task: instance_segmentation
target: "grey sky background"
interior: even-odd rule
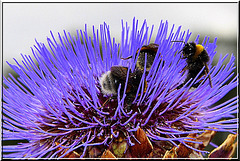
[[[238,3],[5,3],[3,6],[3,66],[4,76],[8,65],[4,62],[14,63],[13,58],[15,58],[20,61],[22,60],[20,53],[24,54],[31,55],[31,48],[35,43],[35,39],[40,42],[47,43],[46,38],[50,36],[50,29],[56,36],[57,32],[63,33],[63,30],[69,31],[73,34],[80,29],[84,29],[84,25],[87,24],[89,33],[91,33],[93,24],[97,29],[105,21],[110,27],[111,35],[116,38],[117,41],[120,42],[121,28],[121,19],[128,22],[131,26],[133,17],[139,20],[139,26],[146,19],[149,26],[154,25],[155,33],[156,34],[160,21],[168,20],[169,26],[169,30],[175,23],[176,28],[181,25],[183,30],[191,29],[190,30],[193,36],[199,34],[200,34],[200,38],[204,38],[206,35],[211,37],[210,41],[217,37],[219,42],[237,42],[238,16]],[[220,45],[222,54],[231,53],[236,50],[237,43],[231,47],[229,49]],[[192,41],[196,37],[191,37]]]

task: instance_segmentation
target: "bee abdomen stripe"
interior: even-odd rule
[[[205,48],[201,45],[196,45],[196,51],[194,55],[194,59],[197,59],[200,54],[201,54],[204,49]]]

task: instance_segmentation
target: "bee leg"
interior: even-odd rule
[[[206,70],[204,70],[206,76],[209,72],[209,69],[207,63],[205,61],[204,64],[206,68]],[[208,76],[211,88],[213,88],[213,87],[210,74]]]
[[[178,87],[177,85],[177,89],[179,89],[183,87],[184,83],[180,84]]]
[[[209,81],[211,88],[213,88],[213,87],[210,74],[208,75]],[[205,75],[207,75],[208,74],[206,70],[203,71],[205,71]]]
[[[131,110],[131,104],[127,104],[126,108],[127,112],[130,112]]]
[[[134,96],[130,94],[131,95],[127,95],[127,97],[125,99],[125,108],[127,112],[130,112],[132,108],[130,107],[132,107],[132,103],[135,97],[136,96]]]
[[[193,84],[192,87],[196,88],[200,85],[201,81],[200,82]]]
[[[190,74],[188,74],[186,79],[185,79],[183,83],[178,86],[177,85],[177,89],[179,89],[183,87],[192,77]]]
[[[184,71],[188,70],[188,66],[186,66],[179,72],[184,72]]]
[[[111,99],[116,98],[113,96],[111,97],[110,97],[102,104],[103,105],[97,108],[99,109],[105,106]]]
[[[192,77],[187,76],[187,77],[184,81],[184,83],[183,83],[178,86],[177,85],[177,89],[179,89],[183,87],[186,82],[187,84],[187,81]],[[183,72],[187,70],[189,68],[186,66],[179,72]]]
[[[208,76],[211,88],[213,88],[213,87],[210,75]]]

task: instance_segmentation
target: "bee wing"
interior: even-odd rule
[[[122,89],[124,88],[126,81],[128,70],[128,68],[127,67],[119,66],[114,66],[112,67],[111,68],[111,73],[112,75],[115,79],[116,81],[117,79],[118,83],[122,84],[123,88]],[[127,83],[127,86],[126,93],[130,92],[131,88],[131,85]],[[130,78],[128,79],[131,79],[131,75]],[[128,73],[131,74],[131,73],[132,72]],[[129,83],[129,80],[128,81]]]
[[[127,67],[119,66],[112,66],[110,70],[111,70],[111,72],[112,76],[121,80],[122,81],[126,81],[126,80],[128,69]]]
[[[208,63],[204,62],[205,68],[207,70],[203,70],[205,71],[205,75],[207,75],[209,73],[209,69],[207,64]],[[211,88],[212,87],[213,87],[210,74],[208,76]]]

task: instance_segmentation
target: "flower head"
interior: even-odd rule
[[[230,59],[226,66],[222,64],[228,55],[220,57],[216,66],[210,65],[216,52],[216,39],[211,44],[207,36],[201,44],[209,54],[210,60],[208,64],[209,71],[208,75],[211,75],[212,88],[209,84],[207,76],[192,78],[180,88],[176,88],[185,81],[188,73],[183,71],[187,61],[182,59],[179,53],[185,44],[172,41],[188,41],[192,33],[182,31],[180,26],[174,33],[174,25],[168,33],[168,22],[161,22],[154,42],[158,47],[151,68],[147,71],[147,53],[143,57],[144,67],[140,71],[136,66],[141,47],[152,42],[153,27],[148,27],[145,20],[139,29],[138,20],[134,19],[131,31],[127,23],[122,23],[121,42],[117,43],[111,36],[109,26],[105,23],[96,30],[93,26],[92,37],[88,36],[87,26],[84,31],[78,29],[75,37],[64,31],[64,36],[58,35],[58,41],[52,34],[52,38],[48,38],[48,47],[44,44],[37,42],[32,51],[37,63],[29,56],[23,55],[23,66],[16,61],[17,65],[8,64],[20,77],[16,79],[11,75],[3,80],[7,87],[3,89],[3,140],[22,140],[16,145],[3,146],[5,157],[32,158],[45,157],[49,158],[66,157],[100,157],[106,149],[117,157],[147,157],[137,155],[133,147],[142,142],[144,135],[149,142],[148,158],[154,148],[159,150],[152,152],[151,157],[163,157],[166,151],[179,146],[179,144],[198,152],[206,152],[201,149],[190,147],[189,143],[200,143],[190,139],[192,134],[202,135],[206,130],[236,133],[238,119],[233,115],[237,113],[237,96],[219,105],[213,106],[227,93],[237,86],[237,77],[233,77],[234,63],[234,56],[230,54]],[[111,71],[114,67],[123,70],[123,77],[113,93],[104,92],[101,85],[102,77]],[[195,89],[191,85],[196,83],[200,83]],[[198,45],[199,35],[195,41]],[[139,76],[137,83],[133,82]],[[132,57],[126,60],[122,58]],[[109,81],[114,80],[109,77]],[[116,81],[120,80],[117,76]]]

